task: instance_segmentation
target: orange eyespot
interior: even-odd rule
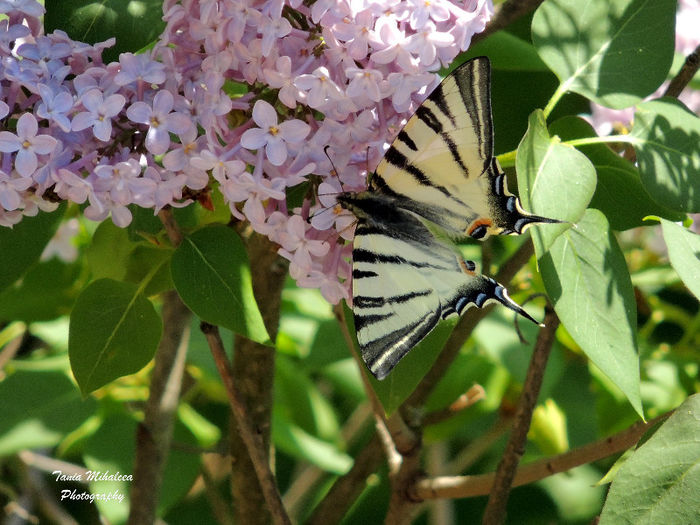
[[[478,239],[485,237],[488,232],[488,230],[492,225],[492,221],[487,218],[479,218],[473,221],[466,234],[473,238]]]
[[[471,275],[475,275],[474,267],[472,266],[473,267],[468,266],[467,261],[464,260],[460,258],[459,260],[459,264],[462,270],[465,274]]]

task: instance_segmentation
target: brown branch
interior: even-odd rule
[[[492,34],[508,26],[519,18],[536,9],[544,0],[508,0],[503,3],[498,11],[495,15],[489,22],[483,32],[475,35],[472,39],[471,45],[483,40]]]
[[[248,423],[261,439],[264,451],[269,464],[272,409],[276,351],[274,347],[260,344],[240,336],[235,336],[232,370],[233,379],[238,395],[245,407],[249,418]],[[276,338],[279,321],[282,290],[287,272],[287,265],[277,253],[277,247],[266,237],[253,233],[246,238],[247,252],[254,269],[252,273],[253,291],[266,328],[273,342]],[[229,448],[232,462],[231,489],[234,502],[235,522],[250,525],[269,523],[272,518],[262,488],[258,486],[255,466],[251,460],[248,447],[242,439],[237,417],[231,419]]]
[[[164,471],[170,448],[172,437],[174,416],[178,405],[189,336],[189,326],[190,312],[174,290],[163,294],[162,316],[163,320],[163,335],[155,355],[155,364],[151,377],[149,398],[146,404],[144,419],[137,427],[136,445],[133,474],[134,480],[131,486],[131,505],[128,523],[132,525],[149,525],[154,522]]]
[[[273,473],[270,468],[267,451],[260,436],[252,427],[246,405],[236,390],[230,365],[217,327],[203,322],[200,326],[206,338],[225,388],[231,408],[237,423],[241,438],[247,448],[248,456],[252,463],[270,515],[275,524],[292,524],[283,506]]]
[[[686,57],[684,64],[676,76],[672,80],[663,95],[677,98],[694,77],[700,67],[700,44],[695,50]]]
[[[335,482],[326,496],[316,507],[306,523],[310,525],[327,525],[341,522],[348,510],[355,502],[366,486],[367,477],[376,471],[384,458],[382,443],[376,432],[367,444],[356,456],[353,466],[348,473],[342,476]]]
[[[540,330],[534,349],[516,412],[512,431],[502,458],[498,466],[494,482],[484,514],[482,521],[483,525],[499,525],[505,521],[506,513],[506,506],[518,465],[524,453],[532,416],[540,391],[548,358],[555,339],[555,332],[559,324],[559,320],[551,306],[547,306],[545,313],[544,327]]]
[[[647,422],[638,422],[621,432],[562,454],[530,463],[519,468],[514,478],[512,486],[517,487],[537,481],[558,473],[564,472],[579,466],[603,459],[626,450],[635,445],[647,431],[671,415],[674,411],[670,411]],[[473,476],[446,476],[420,480],[412,489],[412,497],[424,500],[441,498],[453,499],[488,495],[493,487],[496,475],[494,472],[486,474]]]
[[[137,428],[136,445],[133,476],[134,480],[131,486],[131,504],[128,522],[131,525],[152,524],[155,519],[159,495],[172,438],[174,416],[179,400],[189,337],[189,320],[191,314],[174,290],[163,293],[162,317],[163,321],[163,334],[154,358],[155,364],[151,377],[149,398],[146,404],[144,418]],[[173,245],[177,246],[183,237],[169,210],[162,210],[159,216]]]

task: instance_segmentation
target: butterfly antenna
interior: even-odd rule
[[[328,152],[330,145],[326,145],[323,150],[330,163],[332,168],[331,173],[331,175],[335,176],[337,179],[343,192],[345,191],[343,188],[343,184],[339,176],[339,173],[333,161]]]

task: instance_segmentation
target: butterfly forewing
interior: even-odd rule
[[[410,119],[391,145],[370,183],[372,189],[400,196],[407,207],[456,235],[465,235],[470,224],[480,217],[489,215],[489,179],[482,176],[489,167],[493,154],[493,138],[490,102],[490,77],[488,60],[482,57],[464,64],[438,86]]]

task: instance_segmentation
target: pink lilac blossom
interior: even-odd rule
[[[318,288],[331,303],[349,297],[353,217],[337,207],[334,196],[342,191],[363,191],[367,172],[379,161],[387,144],[437,81],[436,71],[466,49],[473,35],[483,30],[493,11],[492,0],[410,0],[318,0],[309,6],[299,0],[178,0],[165,0],[163,10],[167,27],[155,48],[142,54],[122,53],[117,63],[103,64],[100,54],[114,39],[93,46],[73,41],[61,30],[44,36],[40,19],[45,9],[35,0],[0,0],[0,12],[9,15],[0,25],[0,116],[7,127],[0,134],[0,226],[10,226],[41,209],[51,209],[58,198],[85,205],[84,216],[94,220],[110,219],[120,227],[132,221],[130,207],[139,206],[153,210],[185,206],[212,191],[220,191],[233,216],[280,245],[280,254],[290,260],[290,272],[301,286]],[[309,192],[300,207],[288,210],[287,189],[309,181],[309,174],[321,181],[313,196]]]

